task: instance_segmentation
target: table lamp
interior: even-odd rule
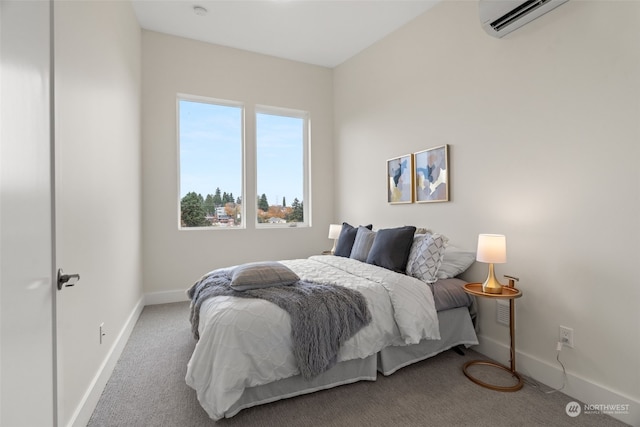
[[[340,224],[330,224],[329,233],[328,238],[334,240],[334,242],[333,246],[331,250],[331,254],[335,254],[336,244],[338,239],[340,235],[342,229],[342,225]]]
[[[488,276],[482,285],[483,292],[494,294],[501,294],[503,285],[499,283],[494,274],[494,263],[506,263],[506,238],[504,235],[492,234],[480,234],[478,238],[478,242],[476,260],[485,263],[489,263],[489,271]]]

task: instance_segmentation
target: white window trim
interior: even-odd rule
[[[177,198],[176,204],[177,212],[177,222],[179,231],[210,231],[233,230],[247,229],[246,215],[247,205],[246,200],[246,139],[245,135],[246,131],[246,122],[245,118],[246,112],[245,104],[241,102],[207,97],[203,96],[181,93],[177,93],[176,100],[176,132],[177,188],[176,194]],[[240,108],[241,112],[241,194],[242,205],[241,212],[242,221],[241,226],[231,227],[181,227],[181,197],[180,193],[181,181],[180,134],[180,101],[190,101],[230,107]]]
[[[311,135],[310,131],[311,125],[310,113],[307,111],[278,107],[263,105],[255,105],[254,110],[254,136],[253,140],[254,156],[254,166],[256,173],[258,159],[257,148],[257,114],[264,114],[276,115],[303,119],[303,205],[303,213],[304,221],[297,223],[271,224],[267,223],[258,223],[257,215],[254,215],[254,224],[257,229],[298,228],[302,228],[311,227],[312,223],[311,212],[311,196],[310,192],[311,184],[311,177],[310,154]],[[258,178],[255,172],[254,183],[255,196],[253,200],[257,200],[258,194]],[[257,214],[257,205],[254,210]]]

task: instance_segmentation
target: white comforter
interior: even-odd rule
[[[220,419],[242,394],[245,388],[261,385],[299,374],[291,348],[291,328],[289,314],[266,300],[229,297],[215,297],[204,302],[201,307],[199,329],[200,339],[189,362],[186,377],[187,384],[196,390],[199,401],[211,418]],[[440,339],[439,326],[432,293],[429,286],[417,279],[382,268],[347,258],[331,256],[314,256],[308,259],[280,261],[299,275],[301,279],[325,283],[333,283],[357,290],[366,298],[373,321],[344,344],[337,359],[341,361],[367,357],[390,345],[405,345],[418,343],[421,339]]]

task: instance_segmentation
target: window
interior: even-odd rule
[[[178,95],[179,195],[179,229],[215,229],[244,228],[247,222],[245,214],[248,210],[257,227],[286,227],[310,225],[309,190],[309,116],[307,112],[265,106],[247,107],[238,102],[217,100],[188,95]],[[255,112],[255,121],[249,120],[248,124],[244,121],[246,109]],[[247,164],[256,166],[244,171],[244,153],[248,155]],[[250,203],[243,203],[245,196]]]
[[[180,228],[206,227],[211,228],[242,227],[243,149],[243,105],[222,101],[206,100],[202,98],[180,96],[178,100],[179,179],[180,203]]]
[[[258,106],[256,110],[256,168],[257,222],[259,227],[278,226],[296,226],[309,224],[308,205],[308,181],[307,177],[308,163],[308,114],[302,111],[278,109],[271,107]]]

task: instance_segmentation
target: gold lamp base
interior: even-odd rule
[[[483,292],[493,294],[501,294],[503,285],[499,283],[495,276],[494,271],[494,264],[490,262],[489,267],[489,273],[487,278],[483,284],[482,283],[482,288]]]

